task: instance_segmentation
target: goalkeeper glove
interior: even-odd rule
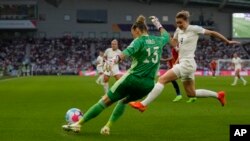
[[[156,16],[150,16],[149,19],[150,17],[151,21],[158,30],[161,30],[159,29],[163,27]]]

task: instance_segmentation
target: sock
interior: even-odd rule
[[[236,84],[238,80],[238,78],[239,77],[235,76],[233,84]]]
[[[84,123],[94,118],[100,114],[106,107],[106,106],[102,100],[99,100],[98,102],[88,109],[86,113],[85,113],[83,117],[79,122],[80,124],[84,122]]]
[[[176,93],[177,96],[181,95],[180,92],[180,90],[177,82],[176,81],[176,80],[172,81],[171,81],[173,86],[174,86]]]
[[[102,75],[101,75],[97,78],[97,82],[101,83]]]
[[[103,86],[104,84],[104,75],[103,73],[100,77],[100,82]]]
[[[105,81],[103,85],[104,89],[106,95],[108,92],[109,87],[109,83],[107,82],[106,84]]]
[[[111,127],[112,124],[120,118],[123,114],[125,110],[126,104],[124,104],[120,101],[119,101],[113,111],[109,119],[109,120],[105,126]]]
[[[160,95],[164,88],[164,85],[158,82],[157,82],[154,87],[148,95],[141,103],[145,106],[146,106],[153,101]]]
[[[244,82],[246,82],[246,80],[242,77],[239,78]]]
[[[196,97],[202,97],[200,98],[205,97],[213,97],[218,98],[218,96],[217,92],[212,91],[203,89],[198,89],[194,92],[196,92]]]

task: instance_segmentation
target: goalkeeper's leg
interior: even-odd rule
[[[120,100],[117,104],[112,113],[108,121],[102,129],[101,129],[100,133],[104,135],[109,135],[110,133],[110,129],[113,123],[119,119],[123,114],[124,113],[126,104],[121,101],[123,100]]]
[[[64,130],[71,131],[79,132],[82,124],[85,123],[99,115],[104,109],[113,104],[113,103],[106,94],[102,99],[97,102],[97,103],[90,107],[84,115],[82,119],[81,119],[77,122],[73,124],[69,125],[63,125],[62,127]]]

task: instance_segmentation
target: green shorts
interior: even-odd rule
[[[140,99],[147,95],[153,88],[154,86],[154,79],[150,78],[140,77],[130,74],[125,73],[113,86],[112,86],[108,92],[108,96],[112,102],[115,102],[124,98],[126,98],[125,101],[126,103]]]

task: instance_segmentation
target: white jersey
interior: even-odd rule
[[[96,64],[96,69],[98,73],[103,73],[103,68],[104,62],[103,64],[104,58],[102,56],[98,56],[96,60],[97,66]]]
[[[121,52],[119,49],[118,49],[114,51],[112,48],[109,48],[105,50],[104,56],[106,56],[108,61],[109,60],[110,60],[116,56],[122,53]]]
[[[205,33],[205,29],[199,26],[195,25],[189,25],[185,31],[178,28],[176,30],[174,34],[174,39],[178,40],[179,46],[179,58],[180,60],[185,59],[194,59],[195,55],[195,51],[197,47],[197,43],[199,36],[199,34],[203,34]]]
[[[97,66],[103,66],[103,60],[104,60],[102,56],[98,56],[96,60]]]
[[[233,62],[235,66],[235,71],[237,69],[241,69],[241,65],[242,61],[241,58],[237,57],[238,58],[233,58],[232,60],[232,64]]]
[[[104,54],[105,57],[106,55],[107,59],[107,60],[111,60],[112,59],[116,56],[122,53],[121,52],[119,49],[118,49],[114,51],[112,48],[108,48],[108,50],[107,48]],[[110,76],[114,76],[120,73],[118,64],[114,64],[110,71],[105,71],[104,74]]]

